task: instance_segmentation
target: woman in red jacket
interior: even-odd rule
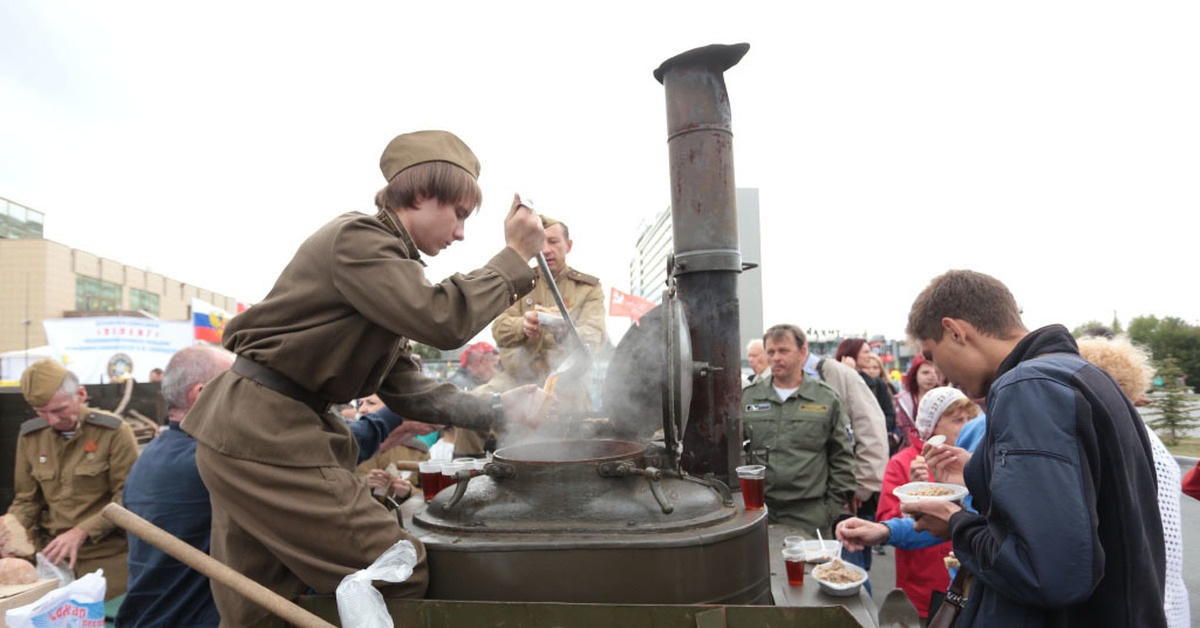
[[[893,489],[911,481],[935,481],[920,455],[925,440],[936,434],[945,435],[947,445],[955,445],[959,431],[966,422],[980,414],[979,407],[956,388],[939,387],[930,390],[922,396],[915,420],[917,434],[911,446],[904,448],[889,460],[886,468],[876,519],[883,521],[901,516],[899,499],[893,494]],[[934,546],[913,550],[896,549],[896,585],[904,591],[923,619],[928,617],[931,595],[935,591],[942,593],[948,589],[950,582],[944,559],[952,550],[952,542],[945,542]]]
[[[1196,467],[1186,474],[1182,482],[1182,492],[1196,499],[1200,499],[1200,462],[1198,462]]]
[[[933,363],[925,359],[923,355],[917,354],[903,379],[903,390],[895,396],[896,427],[899,433],[901,449],[912,443],[915,436],[914,422],[918,407],[924,394],[936,387],[945,385],[942,374]]]

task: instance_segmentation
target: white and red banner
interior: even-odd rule
[[[62,361],[67,368],[74,372],[83,384],[96,384],[122,381],[131,376],[140,382],[148,382],[151,369],[165,367],[174,353],[194,344],[192,325],[187,321],[165,321],[136,317],[83,317],[44,320],[43,324],[52,356]]]
[[[639,322],[641,317],[655,307],[654,303],[646,299],[620,291],[610,286],[610,302],[608,315],[614,317],[631,317],[635,322]]]

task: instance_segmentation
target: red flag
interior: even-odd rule
[[[653,302],[618,290],[614,287],[610,287],[610,293],[609,316],[626,316],[632,318],[635,322],[639,322],[641,317],[656,306]]]

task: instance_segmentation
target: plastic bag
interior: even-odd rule
[[[36,570],[39,578],[48,579],[58,579],[61,587],[73,582],[75,579],[73,571],[69,568],[61,567],[52,563],[41,552],[36,553]]]
[[[104,603],[106,591],[106,581],[101,568],[46,594],[33,603],[8,610],[5,616],[6,623],[9,628],[92,628],[102,628],[105,624],[105,614]]]
[[[376,580],[396,583],[406,581],[412,574],[417,561],[417,552],[412,543],[402,539],[388,549],[369,567],[346,576],[336,589],[336,598],[341,625],[365,628],[392,628],[394,624],[388,611],[382,595],[371,583]]]

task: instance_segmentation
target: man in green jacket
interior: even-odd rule
[[[803,368],[808,356],[806,337],[797,326],[784,324],[769,328],[763,338],[770,369],[770,377],[760,377],[743,390],[743,438],[750,440],[750,454],[754,463],[766,465],[766,502],[770,521],[793,527],[814,538],[818,529],[827,538],[833,538],[831,525],[855,491],[853,432],[839,396],[831,387],[813,378],[805,378]]]

